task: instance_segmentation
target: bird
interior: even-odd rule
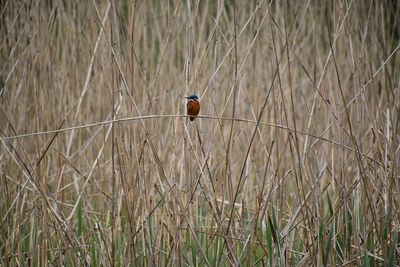
[[[193,121],[199,113],[200,109],[200,104],[199,99],[197,95],[194,94],[190,96],[187,96],[184,98],[188,99],[187,108],[187,115],[191,116],[190,117],[190,121]]]

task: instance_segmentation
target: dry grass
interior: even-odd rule
[[[138,266],[283,266],[287,265],[312,266],[396,266],[400,265],[400,140],[399,129],[400,65],[400,4],[394,1],[176,1],[123,1],[118,3],[103,1],[2,1],[0,34],[0,113],[1,139],[0,266],[49,265]],[[185,96],[196,92],[201,98],[201,116],[191,124],[185,116]]]

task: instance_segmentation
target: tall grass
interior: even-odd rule
[[[332,266],[337,265],[400,266],[400,147],[399,124],[400,70],[400,4],[395,1],[134,1],[1,1],[0,70],[1,136],[0,266],[50,265],[135,266]],[[201,96],[201,114],[193,123],[185,115],[185,96],[193,93]]]

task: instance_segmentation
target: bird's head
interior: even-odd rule
[[[194,94],[192,95],[184,97],[190,101],[199,101],[199,99],[197,95]]]

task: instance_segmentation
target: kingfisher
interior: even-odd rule
[[[199,99],[197,95],[193,94],[193,95],[185,97],[187,100],[188,98],[187,109],[187,115],[191,116],[190,117],[190,121],[193,121],[199,113],[200,109],[200,104]]]

